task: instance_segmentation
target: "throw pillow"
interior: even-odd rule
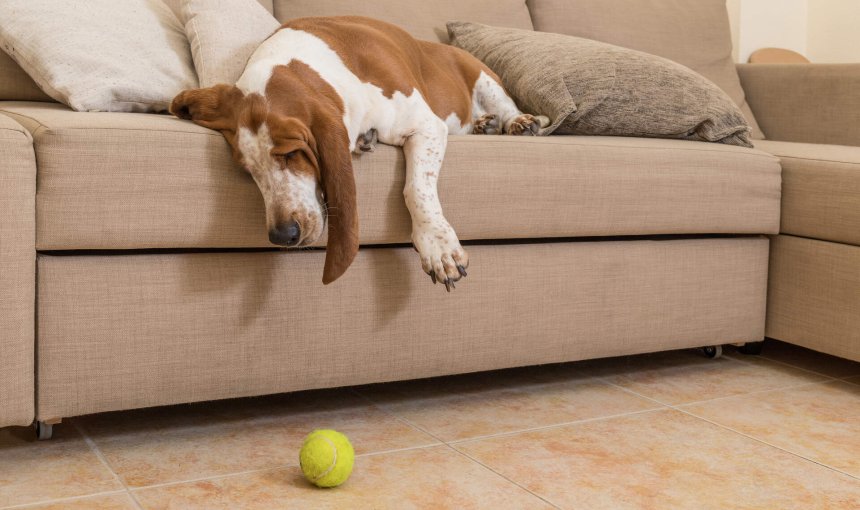
[[[754,138],[764,138],[746,101],[733,60],[730,24],[725,0],[527,0],[535,30],[592,39],[664,57],[686,66],[708,78],[725,91],[741,109],[752,129]]]
[[[474,23],[450,22],[448,28],[452,44],[470,52],[497,73],[506,88],[525,112],[549,116],[552,124],[541,133],[672,138],[709,141],[750,147],[749,128],[740,110],[724,92],[706,78],[675,62],[659,57],[591,40],[557,34],[493,27]]]
[[[172,6],[184,25],[201,87],[208,87],[220,83],[234,84],[241,75],[250,56],[259,45],[278,29],[281,25],[268,10],[256,0],[168,0],[168,5]]]

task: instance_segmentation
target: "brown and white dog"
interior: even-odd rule
[[[442,212],[437,192],[437,181],[443,162],[448,134],[537,134],[542,120],[520,112],[501,86],[497,76],[472,55],[454,47],[416,40],[396,26],[364,17],[300,18],[289,22],[256,49],[237,84],[183,91],[174,100],[169,111],[177,116],[221,132],[229,142],[238,163],[252,175],[264,196],[270,242],[287,246],[305,246],[318,240],[328,222],[328,244],[322,283],[331,283],[345,272],[359,249],[355,186],[351,158],[353,150],[370,149],[376,136],[381,143],[402,146],[406,157],[405,201],[412,218],[412,239],[424,271],[450,289],[466,272],[470,259]]]

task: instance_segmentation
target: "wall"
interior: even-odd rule
[[[807,45],[807,56],[814,62],[860,62],[860,0],[809,0],[808,40]]]
[[[732,25],[732,32],[736,61],[745,62],[753,51],[766,47],[778,47],[790,49],[805,55],[814,62],[860,62],[860,0],[727,0],[727,7]]]

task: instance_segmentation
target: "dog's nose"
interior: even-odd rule
[[[301,236],[301,232],[299,224],[294,220],[277,225],[275,228],[269,231],[269,238],[271,243],[284,246],[294,246],[298,243]]]

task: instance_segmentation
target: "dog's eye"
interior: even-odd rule
[[[282,170],[285,170],[288,162],[296,156],[298,152],[298,150],[292,151],[284,154],[278,155],[277,158]]]

